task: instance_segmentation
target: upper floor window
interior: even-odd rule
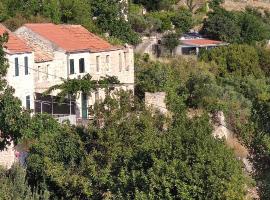
[[[41,71],[41,66],[38,66],[37,74],[38,80],[41,80],[41,72],[40,69]]]
[[[108,55],[106,55],[106,68],[108,72],[110,69],[110,56]]]
[[[85,63],[84,58],[80,58],[82,59],[79,59],[79,71],[80,73],[84,73],[85,71]]]
[[[47,81],[49,78],[49,65],[47,65],[46,68],[46,72],[45,73]]]
[[[74,63],[74,59],[70,59],[69,64],[69,72],[70,74],[74,74],[75,72]]]
[[[119,53],[119,72],[123,71],[122,70],[122,55],[123,54]]]
[[[27,95],[26,98],[26,109],[28,109],[28,111],[31,107],[30,99],[30,95]]]
[[[28,59],[28,57],[24,57],[24,63],[25,71],[25,75],[28,75],[29,73]]]
[[[19,76],[19,63],[18,58],[15,58],[15,76]]]
[[[96,56],[96,71],[99,72],[100,70],[100,56]]]

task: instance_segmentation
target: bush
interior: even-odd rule
[[[99,128],[93,124],[86,129],[79,128],[71,130],[67,128],[54,135],[44,134],[30,150],[27,162],[29,177],[35,177],[44,176],[40,180],[44,180],[54,195],[54,199],[60,198],[71,199],[101,199],[105,197],[119,199],[209,199],[242,199],[244,195],[244,188],[245,182],[240,165],[231,152],[219,141],[214,139],[211,135],[212,130],[207,116],[189,122],[185,117],[177,118],[167,125],[167,131],[162,128],[168,119],[159,115],[144,110],[140,112],[132,111],[133,104],[124,92],[117,100],[108,99],[101,105],[102,115],[106,116],[103,129]]]
[[[158,29],[159,32],[163,32],[169,30],[173,29],[172,28],[172,24],[171,19],[174,15],[174,12],[168,11],[164,12],[152,12],[147,15],[147,17],[149,17],[153,18],[158,19],[162,22],[161,25],[160,29]]]
[[[172,55],[175,48],[180,44],[179,35],[175,33],[170,33],[165,35],[164,35],[162,39],[162,44],[169,50],[171,55]]]
[[[184,8],[179,8],[181,9],[177,10],[175,16],[172,17],[172,22],[175,26],[175,27],[178,31],[182,33],[189,32],[193,25],[193,20],[192,13],[186,9]]]
[[[201,33],[211,38],[221,40],[232,43],[244,43],[251,44],[262,41],[266,39],[269,39],[270,35],[270,26],[264,22],[263,18],[258,16],[256,13],[248,11],[243,12],[227,11],[222,8],[218,7],[214,9],[214,11],[209,13],[207,18],[205,20],[202,28]]]
[[[254,47],[253,46],[245,45],[240,45],[234,44],[236,45],[231,45],[215,48],[209,51],[205,51],[200,55],[200,59],[204,61],[209,62],[213,61],[219,65],[220,69],[220,74],[232,73],[236,75],[242,76],[251,75],[260,75],[261,73],[260,69],[259,68],[259,58],[258,53]]]
[[[7,200],[11,199],[22,200],[38,200],[42,199],[45,200],[49,200],[49,194],[46,190],[43,194],[39,194],[36,192],[32,193],[31,188],[28,186],[26,178],[26,174],[25,169],[24,169],[20,166],[16,164],[17,165],[13,165],[11,169],[7,170],[0,168],[0,186],[1,184],[0,191],[0,199]]]

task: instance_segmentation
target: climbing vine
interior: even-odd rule
[[[44,94],[46,95],[50,94],[54,91],[59,91],[57,95],[58,97],[63,98],[69,95],[74,96],[81,92],[87,94],[89,94],[98,90],[99,89],[104,89],[108,92],[114,89],[115,85],[120,84],[120,82],[116,76],[108,76],[102,77],[98,80],[92,80],[92,75],[88,74],[84,76],[84,77],[76,79],[63,79],[63,83],[55,85],[49,88]]]

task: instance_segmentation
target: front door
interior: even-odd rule
[[[82,117],[83,119],[87,119],[88,117],[88,110],[87,99],[87,95],[84,93],[82,93],[81,97],[82,103],[81,101],[82,107],[81,105],[82,111]]]

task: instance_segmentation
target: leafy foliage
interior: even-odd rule
[[[202,30],[201,32],[205,35],[212,38],[232,43],[246,43],[250,44],[264,40],[269,38],[270,32],[270,26],[266,24],[262,18],[254,14],[247,11],[245,12],[241,12],[227,11],[222,8],[218,7],[214,9],[214,11],[209,13],[207,19],[205,19]]]
[[[175,26],[175,27],[179,32],[184,33],[189,32],[189,31],[193,26],[193,21],[194,21],[192,17],[192,13],[186,9],[184,8],[180,8],[172,18],[172,22]]]
[[[210,51],[204,51],[200,56],[201,59],[207,62],[209,62],[213,61],[219,65],[221,74],[230,73],[231,73],[242,76],[249,75],[258,75],[260,74],[259,63],[259,56],[257,51],[254,47],[246,45],[238,45],[234,44],[236,45],[223,46],[223,47],[216,48]]]
[[[177,1],[174,0],[134,0],[133,2],[137,4],[141,4],[145,6],[147,8],[145,9],[152,10],[168,10],[171,6],[172,5]]]
[[[58,96],[63,98],[70,95],[72,96],[76,95],[80,92],[87,94],[91,94],[91,92],[96,91],[101,88],[113,89],[115,84],[120,84],[119,80],[114,76],[101,77],[99,80],[92,80],[92,75],[88,74],[86,75],[80,79],[71,79],[63,80],[63,83],[56,85],[53,86],[46,91],[45,94],[50,94],[52,91],[57,90],[61,90],[58,94]]]
[[[59,132],[49,133],[44,133],[38,141],[30,150],[28,160],[28,173],[32,183],[44,180],[54,198],[97,199],[107,198],[126,199],[163,199],[172,198],[191,199],[195,198],[230,199],[241,199],[244,193],[243,186],[245,180],[241,174],[241,168],[228,149],[219,141],[214,140],[211,136],[211,130],[207,117],[191,122],[184,118],[175,118],[167,130],[160,128],[167,120],[158,115],[153,115],[144,109],[140,113],[133,111],[130,97],[124,93],[117,97],[118,101],[108,98],[105,102],[102,112],[105,117],[104,125],[102,129],[93,124],[86,129],[76,129],[63,126]]]
[[[0,150],[4,149],[8,145],[9,145],[12,140],[16,143],[18,142],[18,138],[22,137],[22,126],[29,120],[30,114],[25,111],[21,110],[21,103],[19,99],[13,96],[14,94],[14,89],[8,86],[6,82],[5,77],[8,67],[6,60],[5,55],[3,48],[3,44],[8,40],[8,34],[4,34],[3,36],[0,36],[0,117],[1,131]]]
[[[18,0],[2,0],[0,6],[0,10],[3,10],[3,14],[0,15],[0,21],[3,21],[12,30],[14,30],[23,24],[29,22],[43,22],[68,23],[81,24],[89,30],[96,33],[107,32],[113,37],[116,37],[126,43],[137,44],[140,40],[139,36],[131,28],[130,24],[125,21],[124,16],[126,12],[122,13],[125,9],[122,1],[118,0],[108,1],[110,0],[47,0],[43,1],[37,0],[28,0],[24,1]]]
[[[173,51],[180,43],[178,34],[173,33],[169,33],[169,34],[164,35],[162,39],[162,42],[165,47],[170,50],[171,56],[173,53]]]
[[[0,191],[0,198],[3,200],[8,200],[12,199],[21,200],[38,200],[40,199],[47,200],[49,199],[49,195],[47,191],[41,194],[39,194],[36,192],[32,193],[31,189],[28,185],[26,179],[26,174],[25,169],[18,165],[14,165],[10,170],[7,170],[0,168],[0,186],[1,184]]]

